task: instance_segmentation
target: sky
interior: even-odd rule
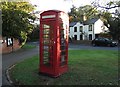
[[[34,4],[32,5],[37,5],[36,10],[38,11],[53,10],[59,10],[67,12],[71,10],[70,9],[72,6],[73,5],[77,7],[83,6],[86,5],[90,5],[94,0],[30,0],[30,3]],[[100,1],[101,6],[102,5],[105,5],[106,3],[110,1],[111,0],[99,0]],[[95,1],[99,1],[97,0]]]

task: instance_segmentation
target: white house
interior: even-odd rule
[[[76,40],[92,40],[97,37],[98,37],[100,33],[104,32],[108,32],[108,28],[104,25],[103,21],[100,19],[92,18],[94,19],[91,19],[81,23],[82,22],[74,22],[70,23],[69,27],[70,27],[69,33],[69,37],[72,38],[74,38]]]

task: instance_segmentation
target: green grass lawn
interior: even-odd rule
[[[23,49],[32,49],[36,47],[35,45],[31,45],[26,43],[22,48]]]
[[[10,72],[10,76],[11,76],[13,81],[16,81],[16,84],[31,85],[117,85],[118,83],[118,52],[116,51],[95,50],[69,50],[69,71],[66,73],[57,78],[52,78],[45,76],[43,76],[38,74],[39,70],[38,71],[39,65],[39,56],[37,55],[32,57],[32,58],[25,60],[24,61],[17,64]]]

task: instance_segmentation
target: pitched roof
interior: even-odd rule
[[[93,24],[99,19],[97,18],[93,18],[84,22],[83,23],[84,25]]]
[[[71,27],[72,27],[78,22],[72,22],[68,25]]]
[[[79,23],[86,25],[93,24],[99,19],[97,18],[93,18],[86,21],[82,22]],[[75,25],[77,25],[75,24],[79,22],[72,22],[68,25],[71,27],[73,27]]]

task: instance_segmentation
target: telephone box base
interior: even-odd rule
[[[69,71],[67,70],[63,72],[62,72],[59,74],[55,75],[43,72],[39,72],[39,75],[48,76],[48,77],[57,78],[66,73],[67,72]]]
[[[55,75],[57,76],[53,75],[47,73],[39,72],[39,75],[48,76],[46,77],[57,78],[61,76],[59,75]]]

